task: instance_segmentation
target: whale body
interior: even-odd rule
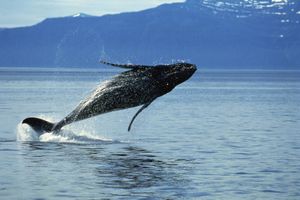
[[[28,124],[30,126],[40,135],[47,132],[51,132],[58,133],[60,129],[64,126],[77,121],[82,120],[98,115],[110,112],[124,109],[143,105],[142,106],[133,117],[129,125],[128,130],[129,131],[134,120],[141,111],[147,107],[157,98],[169,92],[179,84],[190,78],[197,69],[196,65],[187,63],[180,63],[165,65],[147,66],[143,65],[119,64],[115,64],[102,61],[103,64],[124,68],[128,70],[119,74],[111,79],[102,83],[87,97],[67,116],[57,123],[52,123],[42,119],[34,117],[30,117],[23,120],[22,123]]]

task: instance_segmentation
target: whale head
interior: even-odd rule
[[[154,74],[155,78],[159,81],[161,85],[166,91],[167,92],[171,91],[173,88],[187,80],[194,74],[197,69],[196,65],[188,63],[175,63],[177,64],[167,65],[155,66],[156,69],[153,74]]]

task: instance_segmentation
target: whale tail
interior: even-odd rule
[[[56,124],[54,123],[49,122],[45,120],[33,117],[31,117],[24,119],[22,122],[22,124],[27,124],[35,131],[40,135],[47,132],[53,132],[51,131],[57,132],[62,127],[57,127],[56,129]]]

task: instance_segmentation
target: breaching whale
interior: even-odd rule
[[[128,127],[128,131],[130,131],[133,121],[142,110],[146,108],[157,98],[169,92],[179,84],[190,78],[197,69],[196,65],[187,63],[180,63],[165,65],[147,66],[143,65],[121,64],[115,64],[101,61],[101,63],[117,67],[128,69],[127,71],[123,72],[109,80],[102,83],[67,116],[57,123],[52,123],[45,120],[33,117],[26,118],[21,122],[30,125],[39,135],[48,132],[58,133],[62,127],[73,122],[86,119],[98,115],[110,112],[142,105],[142,106],[133,117]]]

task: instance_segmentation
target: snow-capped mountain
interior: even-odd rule
[[[0,66],[36,66],[57,67],[61,66],[72,67],[99,67],[98,59],[104,59],[113,62],[127,62],[147,64],[168,63],[178,60],[186,60],[207,68],[290,68],[295,69],[300,67],[300,62],[298,58],[300,50],[299,2],[290,0],[242,0],[221,1],[213,0],[188,0],[183,3],[166,4],[155,8],[142,11],[97,17],[88,17],[84,14],[74,15],[70,17],[47,19],[36,25],[30,27],[6,29],[0,29]]]
[[[69,17],[96,17],[94,16],[83,13],[77,13],[71,16]]]

